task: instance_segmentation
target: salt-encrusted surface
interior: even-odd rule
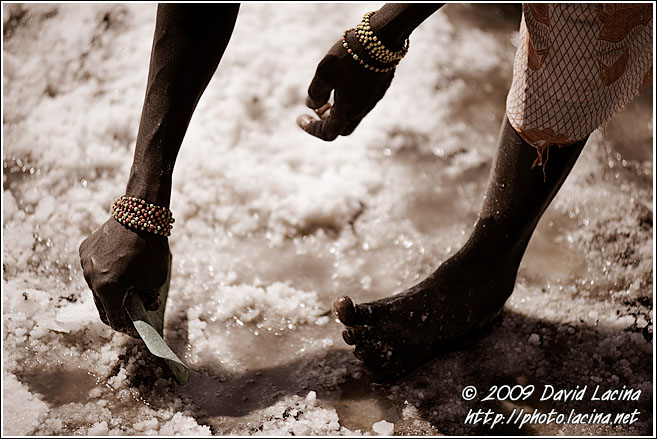
[[[174,262],[166,335],[176,351],[194,370],[189,385],[181,388],[165,377],[140,344],[101,325],[78,264],[78,243],[107,218],[110,201],[122,193],[129,170],[145,86],[155,11],[155,5],[112,5],[4,4],[3,101],[3,433],[8,434],[195,434],[371,434],[393,430],[398,434],[488,434],[488,427],[463,425],[468,409],[512,410],[507,404],[462,400],[463,386],[521,385],[642,389],[640,402],[578,402],[556,407],[581,411],[642,412],[632,426],[572,425],[525,426],[526,434],[649,434],[652,426],[652,119],[650,89],[602,132],[595,132],[573,172],[538,227],[519,274],[516,288],[499,329],[464,349],[433,361],[411,377],[386,386],[373,386],[363,378],[340,336],[341,327],[327,314],[333,297],[349,292],[356,301],[372,300],[403,290],[431,272],[463,243],[476,218],[492,158],[510,75],[518,18],[513,7],[450,5],[421,25],[386,97],[351,136],[327,144],[307,136],[294,125],[317,62],[343,29],[351,26],[373,5],[243,5],[230,47],[198,107],[178,159],[171,207],[177,219],[171,240]],[[528,407],[550,408],[532,399]],[[513,426],[495,433],[514,433]]]

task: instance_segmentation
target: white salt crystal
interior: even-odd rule
[[[2,208],[3,220],[5,223],[9,221],[18,210],[17,204],[13,196],[10,191],[5,190],[3,193],[3,199]]]
[[[143,423],[143,427],[144,429],[153,430],[157,428],[158,424],[158,419],[156,418],[150,418],[152,419],[144,420]]]
[[[29,435],[40,423],[45,418],[49,412],[48,404],[39,399],[37,395],[30,392],[27,387],[18,381],[14,375],[6,373],[3,377],[3,401],[2,405],[3,409],[3,415],[5,420],[12,420],[9,422],[3,422],[2,430],[5,435]]]
[[[89,300],[74,303],[61,308],[57,313],[53,322],[49,322],[49,328],[57,331],[70,333],[71,331],[80,330],[96,321],[97,316],[97,312],[93,303]]]
[[[539,345],[540,343],[540,337],[538,334],[534,333],[530,335],[530,336],[528,339],[529,343],[533,345]]]
[[[377,435],[390,436],[393,434],[394,430],[394,424],[388,422],[384,420],[381,420],[381,421],[374,423],[372,427],[373,430]]]
[[[97,422],[90,427],[89,428],[87,432],[88,435],[95,436],[103,436],[108,434],[108,425],[106,421],[100,421],[102,422]]]
[[[54,211],[55,207],[55,202],[54,198],[50,196],[46,196],[40,200],[35,210],[34,216],[37,221],[41,223],[45,223]]]
[[[314,391],[310,391],[306,397],[306,401],[309,405],[314,406],[316,403],[316,392]]]
[[[305,436],[309,434],[311,430],[309,426],[308,425],[304,423],[298,422],[299,423],[295,423],[292,427],[292,432],[293,432],[295,436]]]

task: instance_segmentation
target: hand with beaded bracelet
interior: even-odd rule
[[[340,135],[346,136],[352,133],[360,122],[375,106],[390,86],[396,67],[408,51],[410,34],[418,25],[442,6],[442,4],[386,4],[378,11],[366,13],[357,27],[344,32],[341,39],[334,44],[319,64],[308,90],[307,105],[319,116],[318,120],[309,115],[302,115],[297,118],[297,124],[308,133],[326,141],[332,141]],[[332,91],[334,95],[334,105],[328,104]]]
[[[137,336],[123,308],[124,300],[131,291],[138,293],[147,309],[154,310],[159,307],[159,289],[165,282],[169,268],[170,254],[168,239],[174,220],[169,209],[174,164],[188,125],[197,102],[215,71],[231,36],[239,6],[234,4],[159,4],[146,92],[135,150],[134,159],[125,195],[116,199],[112,206],[111,216],[104,224],[81,243],[79,253],[85,279],[92,292],[101,320],[116,330]]]

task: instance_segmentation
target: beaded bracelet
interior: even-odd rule
[[[363,66],[365,68],[371,71],[379,72],[384,73],[394,70],[398,62],[393,64],[392,66],[384,67],[379,67],[373,66],[367,63],[356,54],[349,46],[346,40],[346,35],[350,32],[355,30],[355,28],[351,28],[343,32],[342,37],[342,46],[346,49],[347,53],[351,55],[353,59]]]
[[[384,64],[397,63],[407,54],[410,43],[408,39],[405,40],[404,46],[400,49],[394,52],[387,49],[372,31],[370,23],[370,17],[375,14],[376,11],[372,11],[365,14],[362,20],[357,27],[357,36],[359,41],[374,59]]]
[[[141,199],[124,195],[114,200],[111,213],[118,222],[127,227],[164,236],[170,236],[172,225],[175,221],[170,210],[166,207],[153,205]]]

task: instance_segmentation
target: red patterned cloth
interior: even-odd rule
[[[583,139],[607,121],[652,80],[653,53],[653,4],[554,4],[524,4],[517,51],[515,56],[513,82],[507,98],[507,115],[510,123],[522,138],[537,149],[538,157],[534,165],[544,165],[543,155],[551,145],[564,146]]]

